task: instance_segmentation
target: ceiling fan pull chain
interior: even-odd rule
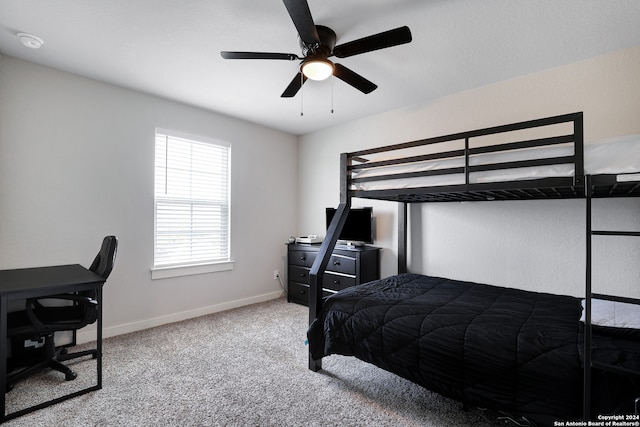
[[[300,96],[301,102],[300,115],[303,116],[303,93],[304,89],[303,87],[304,81],[304,77],[302,73],[300,73],[300,78],[301,82],[300,86]]]
[[[334,112],[334,77],[332,74],[331,79],[331,114],[335,113]]]

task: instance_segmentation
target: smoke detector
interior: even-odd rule
[[[21,32],[16,35],[20,41],[25,47],[33,49],[37,49],[41,47],[45,42],[40,38],[31,34]]]

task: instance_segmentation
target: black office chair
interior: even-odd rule
[[[11,389],[18,382],[36,373],[48,368],[64,373],[67,381],[75,379],[78,375],[61,362],[68,360],[90,355],[95,358],[98,354],[96,349],[79,352],[67,353],[66,347],[56,348],[54,340],[55,331],[73,331],[94,323],[97,319],[98,311],[97,290],[27,299],[24,311],[9,313],[7,335],[16,343],[31,340],[39,342],[44,338],[44,343],[35,362],[30,362],[18,372],[7,375],[7,390]],[[89,269],[106,280],[112,271],[116,255],[118,242],[116,236],[106,236],[103,241],[101,248]],[[63,306],[45,306],[40,302],[44,300],[70,301],[73,303]],[[18,361],[21,367],[23,367],[25,361]],[[24,353],[35,352],[31,350]]]

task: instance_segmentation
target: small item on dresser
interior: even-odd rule
[[[291,244],[296,242],[296,237],[292,236],[288,238],[288,243],[292,243]]]
[[[305,243],[309,244],[320,243],[323,241],[323,238],[318,236],[314,234],[309,234],[311,235],[296,238],[296,243]]]

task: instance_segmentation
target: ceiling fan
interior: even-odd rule
[[[244,52],[222,51],[221,56],[225,59],[261,59],[301,61],[299,70],[280,97],[294,97],[307,79],[318,80],[323,80],[333,75],[362,92],[367,94],[376,89],[377,85],[339,63],[335,63],[328,59],[333,56],[344,58],[368,52],[411,42],[412,38],[409,28],[405,26],[376,34],[336,46],[336,33],[331,29],[325,26],[315,25],[308,5],[307,0],[282,0],[298,32],[303,57],[290,53]]]

